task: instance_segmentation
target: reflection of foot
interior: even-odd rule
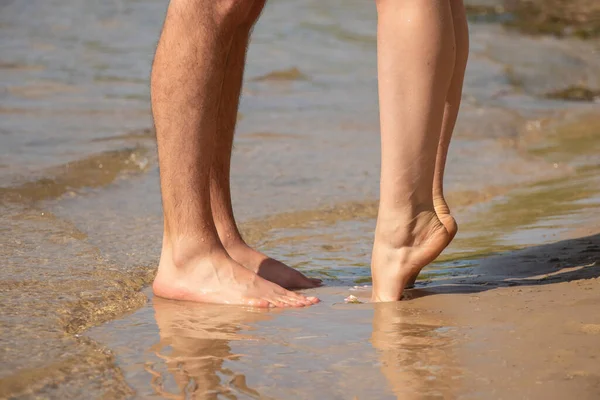
[[[265,279],[288,289],[301,289],[317,287],[323,282],[319,279],[307,277],[298,271],[249,247],[247,244],[242,242],[238,244],[226,247],[228,254],[237,262]]]
[[[447,231],[449,236],[448,244],[446,246],[453,240],[456,235],[458,231],[458,226],[453,216],[452,216],[448,205],[444,198],[440,196],[434,199],[434,205],[435,211],[439,220],[443,224]],[[417,273],[409,279],[405,288],[413,288],[419,273]]]
[[[372,260],[373,292],[372,301],[379,302],[400,300],[403,291],[412,278],[417,276],[421,269],[435,259],[447,245],[450,240],[450,236],[445,227],[437,216],[435,212],[433,210],[420,212],[417,216],[410,217],[402,216],[382,216],[378,217]]]
[[[231,340],[241,340],[247,338],[246,333],[239,332],[253,323],[271,318],[274,311],[263,308],[237,307],[230,307],[225,305],[174,301],[154,296],[152,300],[155,316],[161,339],[168,341],[167,346],[176,340],[183,341],[195,341],[185,350],[191,353],[196,352],[206,341]],[[183,356],[191,359],[191,354]],[[213,345],[203,347],[215,348]]]
[[[253,306],[260,307],[299,307],[311,305],[317,303],[318,299],[311,297],[305,297],[299,294],[286,290],[279,286],[262,278],[255,273],[238,264],[221,248],[202,256],[190,256],[176,266],[169,250],[163,250],[157,275],[153,284],[154,293],[158,296],[165,298],[198,302]]]
[[[378,354],[380,368],[386,378],[395,398],[405,400],[432,398],[457,398],[457,391],[460,387],[460,377],[464,376],[464,371],[459,368],[455,356],[452,336],[441,332],[439,328],[444,326],[439,314],[435,310],[408,307],[404,304],[392,303],[380,303],[374,305],[372,343]]]
[[[245,375],[231,370],[236,367],[234,362],[239,356],[232,352],[230,341],[256,339],[245,329],[256,322],[268,319],[273,313],[267,309],[243,307],[230,307],[222,305],[172,301],[154,297],[152,301],[161,341],[150,347],[157,357],[163,360],[158,363],[147,363],[146,370],[153,375],[151,385],[161,399],[206,399],[231,398],[232,388],[248,395],[248,397],[259,398],[261,394],[245,385]]]

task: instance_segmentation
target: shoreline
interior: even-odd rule
[[[144,306],[148,300],[141,290],[151,283],[154,273],[154,267],[142,267],[138,269],[131,269],[123,274],[113,269],[104,272],[105,279],[112,288],[104,293],[92,290],[87,296],[71,304],[66,303],[58,309],[62,320],[59,324],[79,354],[54,364],[44,366],[39,369],[26,370],[0,379],[0,396],[6,396],[28,390],[40,389],[46,386],[45,381],[52,382],[74,379],[82,366],[89,368],[90,373],[84,373],[86,379],[100,371],[119,375],[119,369],[114,363],[112,354],[100,344],[84,339],[80,334],[92,327],[117,319],[121,319]],[[268,247],[277,246],[277,240],[265,241],[271,231],[282,229],[295,230],[317,225],[321,226],[334,225],[344,221],[348,221],[374,218],[377,210],[377,201],[369,201],[345,203],[313,210],[300,210],[273,215],[268,218],[247,221],[241,224],[242,230],[250,243],[262,243]],[[459,214],[472,213],[469,206],[481,207],[516,190],[523,189],[523,185],[512,185],[499,188],[495,187],[479,192],[455,192],[449,194],[450,202]],[[28,292],[35,291],[36,286],[26,285],[17,283],[13,286],[4,286],[9,290],[23,291],[26,287]],[[562,179],[567,181],[578,174],[571,170],[567,170]],[[81,357],[87,361],[83,363],[71,361]],[[72,235],[86,235],[73,230]],[[46,212],[45,219],[52,218],[51,214]],[[81,288],[76,288],[73,294],[81,292]],[[69,290],[65,288],[65,295],[69,296]],[[460,253],[453,258],[465,256]],[[31,385],[33,380],[37,381],[35,385]],[[440,284],[434,280],[433,285]],[[99,272],[93,272],[97,277]]]
[[[164,4],[155,0],[131,3],[83,3],[78,9],[63,1],[52,6],[38,0],[29,4],[11,3],[3,9],[10,20],[2,28],[11,45],[1,68],[8,96],[0,111],[3,118],[0,142],[8,150],[0,165],[0,199],[2,230],[8,240],[0,246],[6,265],[0,278],[1,332],[0,398],[18,394],[84,397],[92,393],[115,399],[133,395],[120,350],[88,337],[89,332],[109,330],[152,306],[144,293],[153,278],[162,226],[154,134],[150,125],[146,74]],[[370,228],[377,211],[378,167],[378,129],[375,72],[375,15],[370,4],[339,2],[333,4],[278,2],[266,10],[254,36],[233,159],[234,208],[247,241],[330,281],[333,287],[322,292],[334,302],[350,286],[369,282],[367,270]],[[523,36],[487,21],[471,24],[471,52],[461,113],[450,153],[447,173],[449,201],[462,226],[457,240],[434,265],[423,272],[419,291],[437,287],[447,278],[468,275],[482,260],[577,231],[570,225],[597,194],[577,178],[591,176],[600,150],[600,116],[596,115],[599,79],[597,39],[581,40]],[[400,304],[404,309],[444,299],[442,294]],[[61,30],[52,23],[73,16],[71,30]],[[342,337],[357,326],[340,324],[335,334]],[[297,19],[290,25],[280,23],[291,10]],[[579,223],[597,223],[596,214]],[[39,15],[38,24],[30,25],[31,15]],[[82,39],[73,43],[71,32]]]
[[[462,271],[460,275],[442,276],[407,292],[408,301],[380,304],[343,304],[343,298],[349,293],[358,294],[360,299],[368,299],[369,291],[352,292],[347,280],[308,291],[325,299],[321,306],[299,310],[255,312],[230,309],[231,315],[221,306],[187,304],[156,299],[147,291],[150,300],[143,308],[128,316],[91,330],[86,334],[112,350],[118,365],[125,371],[125,380],[140,398],[154,394],[175,395],[185,384],[173,386],[172,379],[188,379],[198,384],[193,391],[227,394],[237,390],[248,391],[263,396],[286,396],[310,399],[336,394],[335,387],[348,388],[341,393],[351,396],[375,391],[377,398],[388,398],[390,389],[399,398],[419,397],[426,393],[456,398],[479,397],[482,393],[509,398],[526,393],[528,397],[563,398],[567,394],[589,399],[600,393],[594,383],[597,376],[595,357],[600,330],[600,317],[594,312],[600,304],[600,196],[595,203],[577,216],[557,241],[479,258],[478,264]],[[314,381],[316,390],[300,394],[298,387],[303,382],[287,381],[279,375],[263,374],[270,364],[286,361],[294,353],[294,365],[281,366],[282,371],[313,371],[297,379]],[[242,387],[225,375],[222,387],[210,377],[227,361],[226,371],[242,378]],[[388,380],[388,389],[370,386],[381,374]],[[160,311],[164,307],[174,307],[166,322]],[[364,382],[350,383],[358,373]],[[215,360],[210,363],[201,361],[203,355]],[[380,355],[378,364],[372,359],[374,352]],[[337,383],[327,388],[323,379]],[[176,361],[179,368],[164,368]],[[312,345],[321,350],[311,355]],[[149,385],[150,380],[160,382],[159,386]],[[429,368],[430,380],[422,375]],[[176,378],[182,368],[186,373]]]

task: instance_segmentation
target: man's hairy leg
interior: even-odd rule
[[[157,134],[165,227],[160,265],[153,286],[156,295],[177,300],[248,305],[264,307],[295,307],[313,304],[318,301],[286,290],[264,279],[231,259],[219,239],[212,215],[209,186],[210,169],[215,148],[217,117],[226,61],[236,29],[245,21],[253,5],[254,0],[171,0],[155,56],[151,80],[152,107]]]
[[[311,288],[319,285],[321,281],[317,279],[310,279],[294,269],[251,248],[243,239],[235,221],[231,198],[230,181],[230,168],[234,134],[238,110],[248,43],[252,28],[265,4],[265,0],[257,0],[254,5],[245,23],[236,29],[227,59],[225,70],[225,79],[223,83],[217,121],[217,131],[214,158],[212,162],[210,180],[210,193],[213,218],[221,241],[232,259],[266,279],[287,288]]]

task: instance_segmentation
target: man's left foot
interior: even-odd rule
[[[256,273],[262,278],[288,289],[305,289],[317,287],[322,284],[322,280],[315,278],[311,278],[307,277],[300,272],[288,266],[281,262],[269,257],[262,253],[253,249],[243,242],[234,245],[226,246],[226,249],[231,258],[248,269]]]

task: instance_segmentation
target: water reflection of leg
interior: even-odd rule
[[[160,342],[153,347],[157,356],[165,360],[167,372],[176,382],[178,393],[172,393],[173,389],[164,383],[169,376],[162,376],[155,368],[152,372],[152,385],[157,393],[166,398],[190,398],[199,399],[236,398],[235,392],[240,392],[253,397],[258,397],[258,393],[246,385],[245,375],[237,374],[223,367],[226,360],[235,360],[241,356],[231,353],[230,341],[250,339],[239,333],[247,324],[268,318],[268,312],[255,309],[246,309],[215,305],[176,302],[158,298],[154,298],[155,317],[160,331]]]
[[[402,303],[383,303],[375,305],[371,342],[373,346],[379,353],[381,369],[395,395],[400,399],[417,399],[433,397],[440,398],[454,398],[455,387],[458,383],[457,377],[459,376],[452,357],[451,340],[440,332],[441,322],[426,318],[416,310],[406,308]]]

